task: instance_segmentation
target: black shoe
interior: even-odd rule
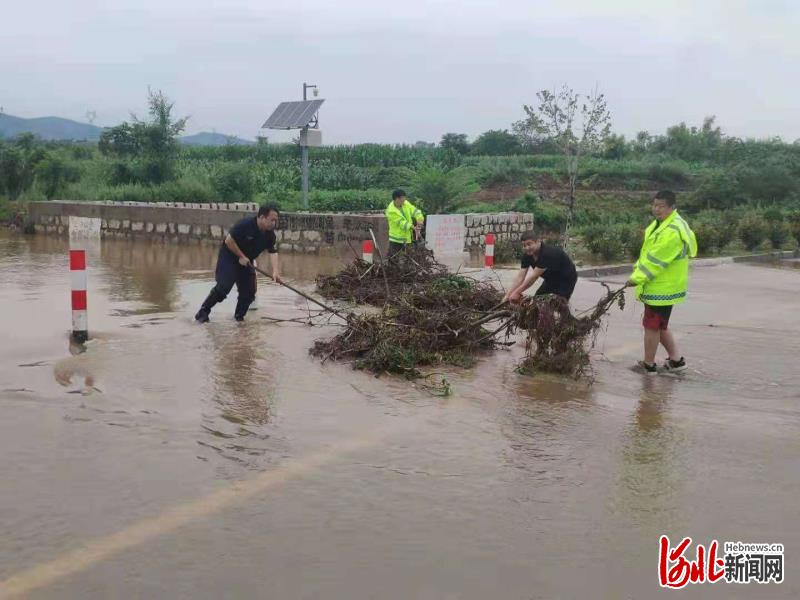
[[[664,370],[668,372],[681,372],[687,370],[687,366],[683,356],[678,361],[674,361],[668,358],[665,362],[663,366]]]
[[[234,317],[237,322],[242,322],[244,321],[244,317],[239,315],[235,315]]]
[[[205,323],[209,322],[209,311],[202,308],[195,314],[195,320],[201,323]]]
[[[643,361],[638,361],[637,367],[646,374],[650,375],[659,373],[657,367],[655,363],[650,364]]]

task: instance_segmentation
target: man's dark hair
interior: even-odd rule
[[[664,200],[666,204],[670,207],[674,207],[676,203],[676,197],[675,193],[670,190],[662,190],[657,192],[653,199]]]
[[[401,189],[395,189],[392,193],[392,199],[395,200],[398,198],[402,197],[406,197],[407,195],[405,191]]]
[[[543,238],[543,236],[541,232],[535,229],[531,229],[522,233],[520,237],[520,242],[529,241],[537,241]]]
[[[267,216],[273,211],[280,215],[280,211],[278,205],[274,203],[268,203],[260,206],[258,212],[258,216]]]

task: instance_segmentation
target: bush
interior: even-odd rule
[[[481,185],[486,186],[501,184],[511,184],[522,185],[526,184],[528,177],[525,169],[517,164],[504,161],[496,162],[482,166],[478,176],[478,181]]]
[[[74,160],[90,160],[94,158],[94,152],[92,147],[87,145],[75,145],[70,148],[70,152]]]
[[[433,214],[444,213],[460,198],[471,192],[476,191],[478,187],[474,180],[475,173],[473,169],[463,168],[447,171],[438,167],[426,167],[417,172],[411,187],[415,196],[419,201],[420,206],[426,213]]]
[[[754,202],[766,204],[774,204],[783,202],[798,190],[798,179],[791,164],[782,157],[778,156],[761,161],[751,161],[737,165],[734,172],[737,182],[745,196]]]
[[[225,202],[239,202],[248,201],[252,199],[254,191],[254,184],[253,179],[249,165],[240,163],[225,163],[216,170],[212,177],[212,183],[213,189],[221,200]]]
[[[139,182],[139,179],[129,162],[118,161],[111,164],[109,170],[108,181],[112,186],[125,185]]]
[[[376,188],[394,189],[409,186],[413,180],[415,174],[414,171],[407,167],[382,167],[377,169],[372,176],[372,180]]]
[[[216,201],[218,197],[214,189],[208,184],[200,180],[194,179],[183,178],[178,180],[168,182],[161,185],[152,187],[152,191],[153,201],[164,202],[200,202],[204,203]],[[250,196],[244,199],[249,200]]]
[[[779,250],[792,238],[792,231],[789,225],[783,221],[768,221],[768,234],[767,236],[773,249]]]
[[[619,224],[614,229],[622,244],[623,248],[623,253],[625,257],[634,260],[638,259],[643,241],[644,227],[634,224]]]
[[[536,194],[532,192],[527,192],[513,207],[513,211],[531,213],[534,215],[534,222],[536,227],[544,231],[551,232],[561,232],[566,225],[567,219],[567,210],[566,206],[542,202]]]
[[[719,253],[732,241],[737,237],[739,222],[736,214],[731,211],[708,210],[698,213],[691,226],[697,238],[698,252],[702,254]]]
[[[506,264],[519,261],[522,257],[522,246],[520,241],[510,240],[500,240],[495,243],[494,248],[494,259],[497,264]]]
[[[601,225],[592,225],[584,228],[581,232],[584,243],[589,251],[593,254],[599,256],[608,261],[612,260],[621,259],[625,254],[625,247],[615,228]]]
[[[739,237],[745,247],[748,251],[752,251],[759,247],[768,236],[770,232],[768,223],[764,218],[756,213],[749,213],[744,216],[740,222],[738,230]]]
[[[619,224],[597,224],[587,226],[581,229],[580,233],[585,245],[590,252],[608,261],[626,258],[634,260],[638,257],[641,248],[644,228],[634,224],[623,223]]]
[[[6,222],[10,220],[13,213],[10,202],[0,197],[0,222]]]
[[[800,211],[789,213],[788,219],[788,223],[790,230],[798,245],[800,245]]]
[[[391,194],[384,190],[373,190],[346,190],[330,191],[314,190],[309,193],[309,209],[326,212],[339,212],[381,210],[385,209],[391,200]]]
[[[779,209],[774,207],[768,209],[763,212],[763,217],[768,223],[781,222],[784,220],[784,213]]]
[[[77,182],[80,178],[80,172],[75,166],[55,156],[49,156],[38,163],[34,169],[36,182],[41,189],[47,199],[52,199],[64,191],[67,184]]]
[[[714,253],[718,253],[725,244],[723,237],[723,233],[721,229],[716,223],[709,221],[697,221],[693,226],[693,230],[695,234],[698,246],[698,253],[702,255],[706,255]]]
[[[691,195],[686,208],[690,210],[715,209],[723,209],[747,203],[748,199],[743,193],[734,176],[727,172],[715,172],[705,177],[696,191]]]

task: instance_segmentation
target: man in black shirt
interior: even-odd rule
[[[279,213],[277,206],[270,204],[260,207],[256,216],[247,217],[237,222],[226,236],[220,248],[215,274],[216,283],[194,318],[199,322],[204,323],[209,321],[209,315],[212,307],[226,298],[235,283],[238,293],[238,299],[234,315],[237,321],[242,321],[255,296],[255,281],[252,263],[265,249],[270,255],[273,277],[277,282],[281,283],[280,268],[276,245],[276,237],[274,231],[278,223]]]
[[[529,230],[521,236],[523,252],[521,267],[509,291],[505,295],[504,300],[517,301],[522,297],[523,292],[529,288],[541,277],[544,281],[534,295],[538,296],[548,294],[555,294],[569,301],[577,281],[577,273],[574,264],[564,250],[556,246],[546,245],[540,236]]]

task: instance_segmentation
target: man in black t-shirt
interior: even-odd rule
[[[529,288],[541,277],[544,281],[534,295],[556,294],[569,301],[577,281],[577,273],[574,264],[564,250],[556,246],[546,245],[539,235],[530,230],[521,236],[523,252],[520,270],[515,278],[514,282],[505,296],[503,300],[518,301],[522,296],[523,292]]]
[[[208,322],[211,309],[214,305],[224,300],[235,283],[239,294],[234,314],[237,321],[242,321],[255,296],[255,283],[253,261],[265,250],[270,254],[273,277],[276,282],[281,282],[280,267],[274,230],[278,224],[279,214],[277,206],[271,204],[260,207],[256,216],[247,217],[237,222],[230,230],[220,247],[215,274],[216,284],[195,316],[196,320],[202,323]]]

